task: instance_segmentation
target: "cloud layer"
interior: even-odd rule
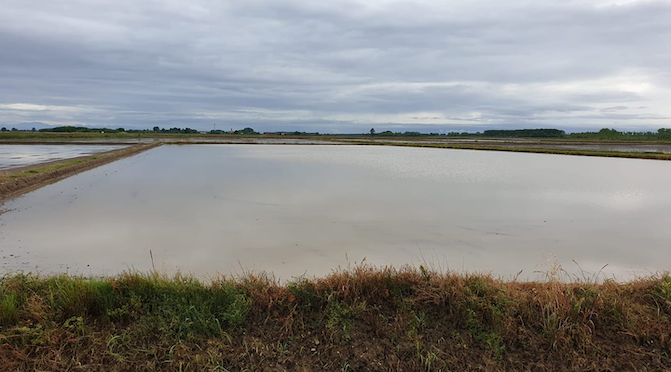
[[[203,129],[251,126],[261,130],[295,129],[328,132],[362,132],[373,126],[380,129],[440,131],[510,127],[556,127],[574,131],[607,127],[640,130],[671,126],[671,1],[541,0],[479,1],[475,0],[439,1],[344,0],[327,2],[301,0],[191,1],[161,0],[4,0],[0,20],[0,124],[13,125],[24,122],[41,122],[51,125],[81,125],[135,128],[186,126]]]

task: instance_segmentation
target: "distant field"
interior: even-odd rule
[[[125,139],[142,138],[272,138],[317,139],[327,140],[350,139],[374,139],[380,141],[392,140],[397,141],[401,140],[408,141],[487,141],[491,140],[515,142],[565,142],[569,143],[582,142],[617,143],[662,143],[671,144],[671,139],[667,140],[631,138],[610,138],[606,139],[570,137],[556,138],[524,137],[498,137],[476,136],[465,137],[459,136],[433,135],[410,136],[404,135],[382,135],[356,134],[330,134],[316,135],[312,134],[296,135],[258,134],[254,135],[246,134],[209,134],[205,133],[193,134],[150,132],[133,133],[123,132],[111,133],[89,132],[26,132],[22,131],[16,132],[6,131],[8,132],[0,132],[0,140],[21,139],[95,138],[121,138]]]
[[[663,160],[671,160],[671,141],[618,139],[599,140],[576,138],[523,138],[453,137],[434,135],[415,136],[367,135],[253,135],[205,134],[135,133],[54,133],[32,132],[0,132],[0,143],[36,144],[47,143],[67,144],[72,143],[110,144],[149,143],[155,142],[172,143],[249,143],[272,144],[349,144],[424,147],[540,153],[591,156],[635,158]]]
[[[529,153],[537,153],[580,156],[614,157],[625,158],[633,158],[657,160],[671,160],[671,145],[665,146],[659,145],[655,148],[649,149],[644,145],[637,143],[621,143],[617,144],[609,143],[592,143],[569,146],[564,142],[556,143],[547,142],[537,143],[512,142],[508,143],[492,142],[448,142],[440,143],[424,141],[411,142],[407,141],[401,142],[390,142],[386,141],[372,142],[359,140],[351,143],[362,145],[371,145],[417,147],[474,150],[499,151]]]

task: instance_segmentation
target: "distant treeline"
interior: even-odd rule
[[[175,127],[167,129],[163,128],[155,127],[151,130],[147,129],[141,130],[131,129],[127,130],[122,127],[114,129],[110,128],[93,128],[74,126],[61,126],[57,127],[40,129],[39,132],[60,133],[121,133],[125,132],[132,133],[164,133],[187,134],[194,134],[201,133],[197,130],[186,127],[188,128],[181,128]],[[32,131],[35,131],[34,127]]]
[[[421,134],[423,133],[413,131],[399,132],[384,131],[376,134],[373,129],[370,133],[373,135],[384,136],[407,136],[411,137],[422,136],[431,136],[440,135],[437,133]]]
[[[70,126],[60,126],[62,127],[57,127],[40,129],[39,132],[72,133],[97,133],[101,132],[110,133],[124,132],[126,130],[123,128],[112,129],[108,128],[93,128]]]
[[[485,130],[482,136],[491,137],[514,137],[537,138],[561,138],[566,135],[565,131],[556,129],[523,129],[519,130]]]
[[[373,127],[366,135],[376,136],[399,137],[419,137],[430,136],[500,138],[546,138],[569,139],[606,140],[671,140],[671,128],[661,128],[654,132],[650,131],[642,132],[624,131],[620,132],[614,129],[603,128],[597,132],[579,132],[567,134],[564,130],[555,129],[486,130],[482,132],[471,132],[427,133],[412,131],[399,132],[385,131],[377,133]],[[195,129],[174,127],[167,129],[156,126],[151,129],[144,130],[117,128],[93,128],[74,126],[63,126],[40,129],[22,130],[15,128],[8,129],[4,127],[0,128],[0,132],[42,132],[65,133],[129,133],[200,134],[222,135],[226,134],[247,135],[259,135],[260,133],[249,127],[243,129],[226,131],[218,130],[212,130],[208,132],[201,132]],[[316,136],[324,135],[337,136],[349,136],[361,134],[341,134],[335,135],[316,132],[286,131],[264,132],[265,135]]]
[[[318,136],[321,134],[318,132],[312,132],[292,131],[279,131],[275,132],[264,132],[264,135],[281,135],[300,136]]]
[[[671,129],[667,128],[661,128],[654,132],[646,131],[648,132],[622,132],[612,129],[604,128],[597,132],[588,132],[572,133],[567,136],[568,138],[583,139],[619,140],[625,139],[628,140],[671,140]]]
[[[208,134],[213,134],[217,135],[226,134],[249,135],[256,135],[260,134],[260,133],[249,127],[247,127],[241,130],[230,131],[216,130],[209,131]]]
[[[626,131],[621,132],[614,129],[603,128],[597,132],[578,132],[567,134],[563,130],[553,129],[532,129],[510,130],[486,130],[482,132],[471,133],[467,132],[450,132],[446,136],[455,137],[479,137],[502,138],[548,138],[581,139],[606,140],[671,140],[671,129],[665,128],[661,128],[654,132],[649,131],[643,132],[638,132]]]

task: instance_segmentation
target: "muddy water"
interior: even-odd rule
[[[95,145],[6,145],[0,144],[0,170],[4,170],[56,160],[66,159],[108,151],[122,148],[127,146]]]
[[[435,149],[358,146],[295,146],[193,145],[185,146],[164,146],[75,176],[33,192],[4,205],[11,211],[0,215],[0,270],[23,270],[93,274],[113,274],[129,268],[151,269],[150,250],[156,267],[172,272],[178,269],[205,277],[221,273],[267,270],[284,279],[303,274],[324,275],[336,267],[363,260],[378,265],[426,264],[443,269],[491,272],[508,278],[523,270],[520,277],[534,279],[549,269],[546,263],[556,259],[569,273],[581,274],[573,259],[591,276],[607,263],[602,275],[621,279],[671,267],[671,163],[645,160]]]

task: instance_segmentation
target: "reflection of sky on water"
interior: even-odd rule
[[[462,143],[476,145],[483,145],[494,144],[495,146],[510,147],[539,148],[580,150],[599,151],[632,152],[655,153],[662,153],[671,154],[671,144],[629,143],[620,144],[604,143],[587,143],[561,144],[549,142],[540,144],[532,140],[524,139],[453,139],[431,140],[398,140],[379,138],[375,139],[365,138],[360,139],[342,139],[342,141],[386,142],[399,143],[414,143],[418,142],[423,143],[443,144],[450,143]]]
[[[130,268],[151,269],[150,248],[157,265],[171,272],[178,269],[204,276],[248,270],[268,270],[285,279],[301,274],[324,275],[336,267],[363,260],[374,265],[422,264],[449,270],[484,271],[510,278],[522,270],[521,279],[536,279],[549,269],[546,264],[551,256],[569,275],[625,278],[671,268],[671,192],[671,163],[645,160],[435,149],[358,146],[284,146],[196,145],[188,146],[165,146],[91,170],[38,190],[5,205],[11,211],[0,215],[0,269],[30,269],[112,274]]]
[[[122,148],[126,146],[110,145],[4,145],[0,144],[0,170],[5,170],[15,167],[31,165],[49,161],[72,158]]]
[[[534,196],[538,201],[547,200],[551,200],[558,203],[564,203],[567,205],[595,205],[593,206],[616,211],[623,211],[641,209],[655,203],[654,198],[648,198],[642,190],[586,190],[574,189],[570,190],[548,189]]]

